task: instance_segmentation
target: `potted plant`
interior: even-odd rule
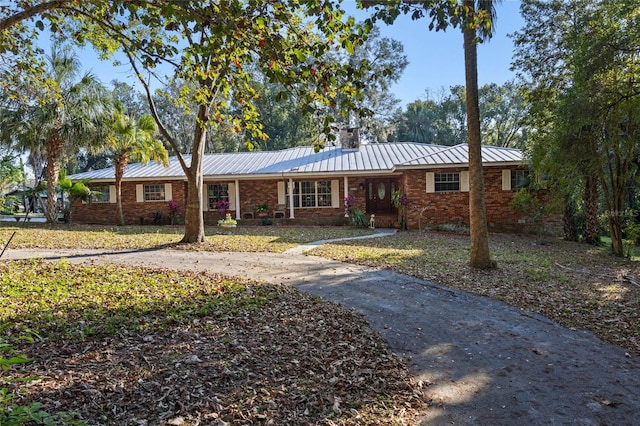
[[[231,218],[231,214],[227,213],[224,219],[221,219],[217,221],[218,226],[222,227],[223,228],[234,228],[238,225],[236,220]]]
[[[268,206],[266,203],[262,203],[262,204],[257,205],[255,210],[258,217],[267,217],[268,215]]]

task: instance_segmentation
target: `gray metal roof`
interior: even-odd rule
[[[299,147],[278,151],[265,151],[232,153],[206,154],[203,159],[203,173],[205,177],[267,177],[276,175],[337,173],[346,174],[389,172],[404,168],[466,164],[468,160],[468,151],[466,143],[454,147],[408,142],[401,143],[365,144],[358,149],[343,149],[339,147],[327,147],[315,153],[313,147]],[[176,157],[171,157],[169,168],[154,162],[144,165],[137,163],[131,164],[125,169],[124,180],[170,178],[185,178],[184,173]],[[482,147],[483,163],[519,163],[524,159],[521,150],[489,146]],[[114,167],[86,172],[69,176],[74,180],[88,179],[93,180],[112,180],[114,176]],[[185,155],[185,160],[189,165],[191,157]]]
[[[455,146],[447,147],[423,157],[417,157],[398,166],[431,166],[454,165],[461,165],[468,164],[468,144],[460,144]],[[482,160],[484,164],[497,163],[520,163],[524,159],[522,151],[518,149],[492,146],[483,146],[481,150]]]

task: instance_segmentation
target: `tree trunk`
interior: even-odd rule
[[[597,182],[596,176],[588,175],[585,178],[585,189],[584,193],[585,209],[585,215],[584,234],[583,239],[585,243],[595,245],[600,245],[599,219],[598,215],[599,211],[599,200]]]
[[[181,242],[186,243],[196,243],[205,241],[203,210],[203,182],[202,161],[206,138],[206,128],[204,127],[208,121],[208,107],[200,105],[198,112],[198,118],[194,135],[194,143],[191,160],[191,164],[186,172],[187,180],[187,202],[185,212],[185,233]]]
[[[612,254],[616,256],[624,256],[623,234],[624,218],[625,212],[624,212],[626,185],[621,185],[620,182],[624,182],[624,180],[618,177],[616,181],[612,182],[611,194],[613,199],[611,204],[612,208],[608,213],[608,221],[612,247]]]
[[[56,132],[55,134],[46,141],[46,157],[47,191],[46,214],[46,222],[49,224],[57,224],[57,187],[60,168],[60,159],[62,155],[62,142]]]
[[[572,200],[567,197],[565,201],[564,211],[563,218],[563,229],[564,239],[568,241],[578,241],[578,230],[576,225],[575,208],[575,204]]]
[[[491,259],[489,245],[482,169],[480,119],[478,95],[477,68],[477,59],[476,34],[475,30],[466,28],[464,34],[465,71],[468,144],[469,170],[469,203],[471,250],[471,264],[472,268],[486,269],[493,268],[497,265]],[[463,5],[473,8],[474,0],[464,0]]]
[[[116,193],[117,215],[117,221],[118,225],[122,226],[125,224],[122,205],[121,191],[123,174],[127,164],[126,158],[117,157],[115,161],[115,185]]]
[[[611,239],[611,244],[612,254],[616,256],[624,257],[623,234],[622,226],[623,220],[621,213],[623,212],[611,212],[608,220],[609,224],[609,228]]]

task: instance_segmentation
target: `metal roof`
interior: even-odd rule
[[[452,147],[410,142],[400,143],[364,144],[358,149],[344,149],[340,147],[327,147],[315,153],[313,147],[299,147],[276,151],[206,154],[203,159],[203,173],[205,177],[267,177],[276,175],[337,173],[348,174],[390,172],[405,168],[468,164],[468,151],[466,143]],[[171,157],[169,168],[154,162],[144,165],[139,163],[129,164],[125,170],[124,179],[131,180],[138,179],[185,178],[184,173],[176,157]],[[482,146],[483,163],[520,163],[523,159],[522,150],[489,146]],[[113,167],[76,174],[68,177],[74,180],[88,179],[93,180],[112,180],[115,175]],[[192,156],[184,155],[185,161],[189,164]]]

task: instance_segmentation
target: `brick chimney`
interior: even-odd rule
[[[360,145],[359,128],[355,127],[350,128],[348,127],[340,129],[340,138],[341,146],[343,150],[358,150]]]

